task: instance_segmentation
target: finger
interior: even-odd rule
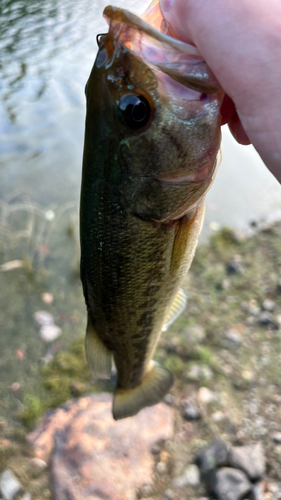
[[[228,123],[229,128],[232,134],[238,143],[243,145],[247,145],[251,144],[251,142],[248,137],[236,112],[235,113],[235,114]]]

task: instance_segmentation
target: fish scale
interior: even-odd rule
[[[113,404],[113,417],[117,419],[134,415],[144,407],[156,404],[169,390],[173,382],[173,374],[151,360],[162,331],[169,327],[185,307],[186,299],[180,287],[192,260],[203,221],[205,196],[213,181],[217,167],[216,159],[220,144],[220,105],[223,95],[204,61],[194,60],[194,48],[152,30],[149,24],[124,10],[110,7],[105,9],[105,15],[109,22],[109,33],[99,37],[99,52],[86,87],[87,108],[80,209],[81,277],[88,314],[86,345],[88,364],[94,375],[109,379],[113,358],[117,372],[117,381]],[[161,53],[161,68],[155,59],[158,49]]]

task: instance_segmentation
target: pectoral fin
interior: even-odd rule
[[[170,308],[164,324],[162,328],[162,331],[166,331],[174,322],[180,315],[184,310],[186,306],[187,302],[187,298],[185,292],[181,289],[180,289],[177,294]]]
[[[97,334],[89,316],[88,317],[88,321],[86,333],[86,342],[85,342],[87,362],[90,369],[94,376],[99,378],[110,379],[111,377],[111,369],[112,357],[111,353],[104,344],[101,340]]]
[[[187,216],[183,216],[178,222],[178,225],[175,236],[170,267],[170,271],[173,275],[177,273],[183,261],[187,248],[188,243],[192,232],[193,224],[196,217],[197,213],[196,211],[194,215],[191,219]]]
[[[160,401],[169,390],[173,383],[173,374],[156,363],[152,361],[148,370],[140,384],[132,389],[127,390],[125,389],[117,389],[115,393],[113,405],[113,416],[115,420],[135,415],[143,408],[147,406],[152,406]]]

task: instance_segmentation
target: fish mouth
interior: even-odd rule
[[[142,60],[153,69],[166,75],[176,82],[201,94],[217,94],[220,90],[220,86],[212,72],[205,63],[195,47],[191,45],[176,39],[163,32],[159,31],[146,21],[124,9],[111,6],[107,6],[104,10],[104,15],[110,27],[109,32],[114,33],[114,37],[124,46]]]

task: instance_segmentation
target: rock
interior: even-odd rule
[[[47,413],[38,429],[29,435],[28,439],[36,456],[50,463],[50,477],[53,498],[59,499],[70,498],[77,500],[84,500],[97,497],[114,500],[128,500],[136,497],[136,491],[145,484],[150,484],[154,463],[154,458],[150,452],[152,446],[155,442],[173,438],[174,429],[174,414],[173,409],[162,403],[142,410],[136,416],[116,421],[112,417],[112,394],[97,394],[70,401],[53,411]]]
[[[2,495],[5,500],[12,500],[16,498],[22,491],[22,487],[21,485],[11,470],[8,469],[3,471],[0,477],[0,491]]]
[[[40,332],[39,332],[41,339],[45,341],[46,342],[52,342],[58,338],[61,334],[62,332],[61,328],[54,324],[50,324],[52,325],[45,325],[40,328]]]
[[[267,311],[272,312],[274,309],[276,305],[276,304],[273,300],[269,299],[265,299],[262,305],[263,309]]]
[[[278,329],[279,327],[278,322],[272,313],[271,313],[267,311],[263,311],[260,315],[258,319],[258,321],[259,325],[264,326],[266,326],[270,327],[274,329]]]
[[[239,349],[243,341],[241,333],[238,330],[234,328],[230,328],[225,334],[225,336],[223,340],[222,339],[222,344],[225,348],[230,349],[235,349],[233,350]]]
[[[281,323],[281,314],[277,314],[276,317],[277,322],[280,329]]]
[[[38,477],[47,467],[47,463],[43,460],[35,457],[30,460],[29,463],[30,470],[33,477]]]
[[[281,490],[276,492],[273,494],[272,500],[281,500]]]
[[[214,422],[219,422],[223,421],[226,417],[225,413],[223,411],[219,410],[218,410],[211,415],[211,416]]]
[[[173,406],[175,403],[175,397],[172,395],[168,393],[169,394],[166,394],[163,401],[169,406]]]
[[[199,468],[194,464],[190,464],[185,470],[182,475],[178,477],[173,480],[173,486],[177,488],[181,488],[189,485],[194,486],[198,486],[200,483],[200,473]]]
[[[208,387],[200,387],[197,398],[198,398],[198,402],[204,404],[208,404],[217,400],[217,397],[215,393],[207,388]]]
[[[167,464],[164,462],[161,461],[157,463],[156,468],[159,473],[159,474],[163,475],[167,473]]]
[[[148,483],[149,484],[143,484],[137,491],[136,497],[140,499],[144,498],[148,498],[152,496],[154,493],[153,487],[152,485]],[[99,500],[100,497],[98,497],[98,500]]]
[[[48,303],[46,304],[51,304],[53,301],[53,295],[51,293],[45,292],[43,293],[42,293],[41,297],[43,302]]]
[[[261,483],[257,483],[253,485],[252,490],[249,496],[249,500],[264,500],[263,491],[263,486]]]
[[[246,473],[249,478],[253,481],[259,480],[264,475],[265,471],[265,459],[263,449],[261,443],[256,443],[258,444],[236,447],[232,447],[229,452],[229,465],[235,468],[240,469]]]
[[[209,445],[204,448],[197,454],[196,459],[196,463],[200,468],[203,474],[218,467],[221,467],[227,464],[228,459],[229,445],[223,441],[219,439],[214,439]]]
[[[281,444],[281,432],[275,432],[271,434],[271,439],[276,443]]]
[[[212,379],[213,375],[213,373],[211,369],[206,365],[193,364],[188,372],[185,373],[185,377],[189,380],[193,381],[206,380],[208,381]]]
[[[189,399],[182,401],[182,415],[185,420],[192,421],[197,420],[201,418],[201,415],[198,407],[194,400],[190,399]]]
[[[164,494],[165,495],[165,499],[166,498],[169,500],[173,500],[174,496],[174,493],[172,489],[167,489]]]
[[[242,274],[243,272],[243,267],[241,263],[241,256],[239,255],[237,255],[230,261],[226,264],[226,270],[227,274],[234,274],[238,273]]]
[[[206,485],[208,490],[210,494],[215,496],[219,500],[240,500],[245,497],[245,495],[251,491],[252,486],[246,476],[242,471],[234,469],[228,467],[224,467],[216,471],[212,471],[207,475],[206,480]]]
[[[13,392],[17,392],[21,387],[21,384],[17,382],[14,382],[10,387],[9,385],[9,389]]]
[[[161,450],[159,445],[157,444],[153,444],[150,450],[150,451],[153,455],[157,455],[159,454]]]
[[[26,492],[22,497],[22,499],[20,500],[31,500],[31,494],[28,492]]]
[[[196,344],[197,344],[204,341],[206,337],[205,331],[203,327],[199,325],[191,325],[188,329],[185,335],[186,335],[186,340],[191,343]]]
[[[33,317],[35,321],[39,326],[50,325],[54,324],[54,320],[52,315],[49,312],[45,311],[41,310],[43,311],[38,311],[33,314]]]

